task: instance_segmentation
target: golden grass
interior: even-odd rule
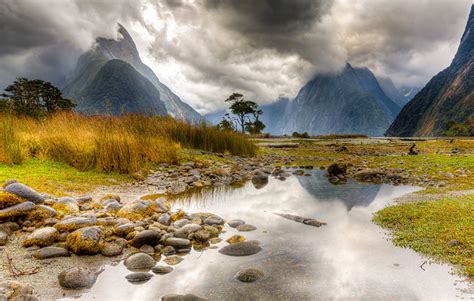
[[[226,153],[237,155],[254,155],[257,147],[244,136],[236,133],[223,132],[203,124],[193,126],[170,118],[135,116],[130,115],[121,117],[91,116],[69,114],[60,114],[44,120],[37,120],[29,118],[7,115],[0,115],[0,163],[13,164],[19,164],[25,162],[29,157],[66,163],[82,171],[94,169],[99,172],[133,173],[147,165],[166,162],[171,163],[178,161],[177,151],[181,148],[194,148],[208,151]]]

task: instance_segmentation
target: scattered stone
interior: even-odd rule
[[[148,270],[155,266],[156,262],[154,258],[149,255],[145,253],[136,253],[130,256],[125,260],[124,265],[130,270]]]
[[[255,170],[253,175],[251,179],[251,181],[255,188],[259,189],[262,188],[268,184],[268,174],[267,174],[264,172],[259,170]]]
[[[6,244],[8,240],[9,234],[2,230],[0,230],[0,246],[2,246]]]
[[[238,272],[235,276],[237,279],[243,282],[253,282],[263,277],[264,275],[265,274],[261,271],[257,269],[251,268],[246,268],[248,269],[244,269]]]
[[[224,247],[219,250],[220,253],[225,255],[232,256],[247,256],[255,254],[261,251],[262,249],[261,247],[257,245],[250,242],[238,242],[240,243],[231,244]]]
[[[93,226],[95,225],[97,221],[95,217],[96,216],[90,216],[88,217],[73,217],[65,219],[58,223],[54,226],[58,231],[63,232],[71,232],[76,230],[82,228]]]
[[[9,218],[17,218],[28,214],[28,213],[36,208],[36,206],[33,202],[27,201],[26,202],[20,203],[16,205],[0,210],[0,220],[6,219]]]
[[[235,228],[241,225],[245,224],[245,221],[244,221],[240,219],[234,219],[227,222],[227,223],[230,227]]]
[[[154,247],[153,247],[149,245],[142,245],[144,246],[140,247],[140,251],[151,255],[155,253],[155,251]]]
[[[347,165],[344,163],[334,163],[330,165],[329,165],[327,169],[328,174],[332,176],[336,176],[340,174],[345,174],[347,171]]]
[[[127,236],[129,233],[133,232],[135,228],[135,224],[131,223],[127,223],[125,224],[119,225],[114,228],[114,234],[118,236],[123,237]]]
[[[299,216],[289,214],[275,213],[274,214],[290,220],[291,220],[308,225],[312,226],[319,227],[323,225],[327,225],[327,223],[317,221],[317,220],[309,218],[306,218]]]
[[[61,215],[71,215],[78,214],[80,210],[79,211],[79,206],[76,200],[72,198],[68,197],[62,197],[55,203],[54,203],[52,207]]]
[[[152,268],[152,272],[156,274],[166,274],[171,272],[172,270],[173,272],[173,267],[167,266],[156,266]]]
[[[72,289],[91,288],[95,282],[97,278],[98,272],[91,271],[91,270],[79,267],[74,267],[72,268],[61,272],[58,276],[59,283],[62,287]]]
[[[169,226],[171,222],[171,219],[169,214],[165,213],[164,213],[159,217],[158,222],[164,225]]]
[[[237,227],[237,230],[240,231],[244,232],[253,231],[257,229],[255,226],[248,224],[242,224]]]
[[[170,246],[166,246],[161,249],[161,253],[162,255],[167,256],[171,255],[176,254],[176,249],[174,247]]]
[[[213,215],[206,218],[203,223],[210,226],[215,225],[222,225],[226,222],[221,217],[214,215]]]
[[[166,239],[165,244],[165,245],[172,246],[176,249],[178,249],[187,248],[191,246],[191,241],[188,239],[182,238],[178,238],[173,237]]]
[[[171,265],[175,265],[183,261],[184,259],[180,256],[176,255],[173,255],[166,257],[163,261],[168,264]]]
[[[123,247],[121,244],[114,242],[107,242],[109,243],[105,243],[104,247],[102,248],[101,253],[103,256],[110,257],[121,255],[123,251]]]
[[[161,236],[159,232],[155,230],[145,230],[135,235],[135,236],[132,240],[131,245],[137,248],[139,248],[144,245],[148,245],[153,246],[157,245],[160,240]]]
[[[153,277],[153,274],[144,272],[138,272],[127,275],[125,278],[131,283],[143,283],[149,280]]]
[[[23,198],[35,204],[43,203],[45,199],[42,195],[35,190],[30,187],[18,182],[14,182],[5,187],[3,190],[7,192]]]
[[[210,233],[208,231],[204,230],[197,230],[193,235],[194,239],[198,240],[199,241],[204,242],[208,241],[210,237]]]
[[[68,235],[66,241],[68,247],[73,253],[77,254],[81,254],[92,255],[101,252],[103,245],[102,243],[103,235],[101,228],[97,227],[87,227],[76,230]]]
[[[208,241],[212,244],[217,244],[221,242],[222,240],[222,239],[218,237],[213,237],[215,238],[212,238]]]
[[[70,254],[68,250],[64,248],[58,247],[44,247],[33,252],[33,257],[37,258],[38,259],[44,259],[60,257],[66,257],[70,256]]]
[[[31,285],[26,283],[22,283],[17,281],[11,280],[0,280],[0,300],[4,301],[8,300],[17,301],[35,301],[39,299],[32,295],[33,291]]]
[[[191,223],[185,225],[181,228],[174,232],[174,236],[180,238],[188,238],[188,236],[192,233],[193,233],[202,229],[202,226],[201,226],[197,224]]]
[[[244,236],[236,234],[236,235],[231,236],[230,238],[225,241],[229,243],[230,244],[234,244],[236,243],[245,241],[247,239]]]
[[[180,228],[186,225],[191,223],[191,221],[187,219],[181,219],[174,222],[174,226],[177,228]]]
[[[59,233],[56,228],[50,227],[47,227],[43,228],[37,229],[30,234],[24,242],[23,240],[23,247],[38,246],[43,247],[52,245],[56,240],[59,234]]]
[[[323,225],[326,225],[326,223],[317,221],[318,220],[312,219],[307,219],[303,221],[304,224],[312,226],[319,227]]]

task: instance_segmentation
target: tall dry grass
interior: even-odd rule
[[[57,115],[44,120],[38,120],[22,117],[7,115],[0,115],[0,162],[6,163],[19,164],[23,162],[29,157],[33,157],[64,162],[80,170],[114,171],[122,173],[132,173],[151,163],[175,162],[177,158],[177,151],[181,148],[191,148],[238,155],[255,155],[256,146],[244,136],[237,133],[223,132],[204,124],[193,126],[170,118],[135,116],[110,117],[102,116],[86,116],[69,113]]]

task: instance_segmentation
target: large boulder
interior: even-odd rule
[[[254,171],[251,181],[255,188],[259,189],[263,187],[268,184],[268,174],[260,170],[255,170],[257,171]]]
[[[347,164],[343,163],[334,163],[330,165],[329,165],[327,169],[328,174],[331,176],[336,176],[342,174],[346,174],[347,170]]]
[[[133,271],[136,270],[149,270],[154,267],[156,263],[155,259],[149,255],[145,253],[139,252],[141,253],[136,253],[130,256],[125,260],[124,264],[128,269]]]
[[[52,207],[56,210],[58,214],[63,215],[75,215],[75,214],[79,213],[79,206],[76,200],[72,198],[68,197],[62,197],[55,203],[54,203]]]
[[[58,276],[59,283],[62,287],[72,289],[91,288],[95,282],[97,278],[98,272],[90,270],[85,268],[77,267],[72,268],[61,272]]]
[[[23,242],[23,247],[38,246],[43,247],[52,245],[56,240],[59,234],[58,230],[56,228],[52,227],[44,227],[46,228],[35,229]]]
[[[85,227],[77,230],[67,235],[66,243],[68,247],[73,253],[78,254],[84,254],[91,255],[95,254],[100,253],[103,246],[103,233],[100,227]]]
[[[4,191],[16,195],[36,204],[44,202],[45,198],[39,193],[35,190],[30,187],[25,185],[21,183],[16,182],[11,184],[10,184],[4,188]]]
[[[96,224],[97,220],[94,216],[81,217],[83,216],[79,217],[74,217],[68,218],[56,224],[55,223],[55,227],[58,231],[63,232],[71,232],[81,228],[93,226]]]
[[[36,208],[36,206],[33,202],[27,201],[26,202],[20,203],[16,205],[0,210],[0,220],[13,219],[27,215],[28,213]]]
[[[134,237],[132,240],[131,245],[134,247],[139,248],[144,245],[148,245],[153,246],[157,245],[160,240],[161,236],[159,232],[155,230],[145,230],[140,232],[136,235]]]

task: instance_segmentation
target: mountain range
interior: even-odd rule
[[[151,115],[170,115],[176,118],[193,122],[200,122],[206,120],[191,107],[180,99],[173,91],[160,81],[153,71],[142,61],[133,39],[124,27],[118,23],[118,39],[97,38],[94,47],[79,57],[75,70],[67,80],[62,90],[65,97],[73,100],[77,104],[76,111],[88,114],[102,114],[106,113],[116,115],[124,113],[139,113]]]
[[[403,109],[397,117],[386,133],[387,136],[437,136],[442,135],[447,128],[447,124],[451,122],[463,123],[474,118],[474,5],[472,5],[470,14],[457,52],[450,66],[445,69],[432,78],[428,83]]]

